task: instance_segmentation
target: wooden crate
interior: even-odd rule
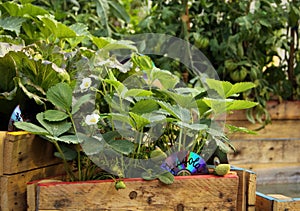
[[[277,194],[270,194],[266,195],[262,193],[257,192],[256,201],[256,211],[295,211],[300,210],[300,198],[291,198],[283,195]]]
[[[4,175],[8,175],[22,172],[34,169],[51,165],[61,162],[58,158],[54,157],[54,146],[49,142],[37,136],[30,134],[27,132],[12,132],[0,131],[0,176]]]
[[[0,177],[0,211],[23,211],[27,210],[27,197],[26,188],[29,181],[50,177],[55,175],[64,174],[63,164],[56,164],[54,165],[40,168],[20,173],[9,175],[4,175]]]
[[[1,131],[0,134],[0,211],[20,211],[27,210],[26,199],[26,186],[29,181],[65,173],[60,159],[54,157],[54,148],[51,143],[27,132],[11,132]]]
[[[29,183],[27,189],[28,211],[39,210],[41,211],[46,210],[105,210],[183,210],[237,210],[237,205],[239,182],[237,174],[230,174],[223,177],[208,175],[180,176],[176,177],[174,183],[170,185],[163,184],[157,180],[147,181],[137,178],[125,179],[126,188],[116,191],[113,180],[105,180],[81,182],[66,182],[40,181]]]

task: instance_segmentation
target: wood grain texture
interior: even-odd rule
[[[253,140],[249,141],[230,141],[236,148],[236,152],[229,152],[228,156],[230,163],[234,165],[244,164],[259,163],[289,163],[300,162],[300,140]]]
[[[300,198],[292,198],[277,194],[271,194],[265,195],[261,193],[257,193],[257,197],[256,210],[259,211],[285,211],[289,210],[294,211],[300,210]]]
[[[233,171],[236,172],[239,178],[238,198],[237,199],[237,211],[245,211],[249,210],[249,207],[251,207],[255,206],[256,200],[256,175],[254,172],[240,168],[234,168]]]
[[[228,175],[223,177],[219,177],[211,175],[200,175],[202,176],[180,177],[176,177],[175,182],[171,185],[165,185],[157,180],[147,181],[130,179],[125,181],[126,189],[121,189],[117,191],[114,186],[114,182],[101,181],[97,181],[70,183],[61,182],[55,183],[42,183],[36,184],[36,192],[38,195],[36,199],[36,207],[29,207],[29,210],[112,210],[204,210],[236,210],[238,186],[238,177],[235,175]],[[29,187],[28,192],[33,190]]]
[[[0,132],[0,160],[1,164],[0,171],[0,175],[8,175],[26,171],[55,164],[61,162],[61,160],[53,156],[54,150],[54,146],[49,142],[40,138],[40,137],[30,134],[26,132]]]
[[[4,175],[0,177],[0,211],[23,211],[27,210],[26,196],[26,192],[27,184],[30,181],[48,177],[65,173],[62,163],[50,166],[41,168],[29,171],[11,175]]]

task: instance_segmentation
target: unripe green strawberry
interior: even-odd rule
[[[121,180],[115,182],[115,186],[116,190],[123,189],[127,188],[126,187],[125,183]]]
[[[230,169],[230,164],[220,164],[216,166],[215,169],[215,173],[220,176],[223,176],[229,173]]]

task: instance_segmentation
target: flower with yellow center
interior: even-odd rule
[[[87,90],[90,86],[91,86],[92,82],[91,78],[84,78],[82,81],[81,86],[80,84],[80,89],[83,91]]]
[[[90,115],[87,115],[85,119],[85,123],[88,125],[94,125],[98,123],[100,116],[98,114],[94,113]]]

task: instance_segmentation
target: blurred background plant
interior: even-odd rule
[[[299,32],[300,2],[293,0],[288,1],[274,0],[266,0],[218,1],[170,0],[168,1],[152,1],[151,8],[146,16],[136,27],[136,33],[143,33],[147,32],[156,33],[166,33],[187,40],[200,49],[209,60],[217,71],[221,80],[228,80],[232,82],[251,81],[256,84],[256,88],[249,92],[243,94],[240,98],[249,99],[253,99],[260,104],[253,109],[249,109],[247,117],[251,122],[258,121],[264,124],[269,122],[270,118],[266,109],[266,103],[270,100],[297,100],[300,98],[299,85],[300,72],[299,57]],[[186,75],[187,69],[176,62],[169,62],[167,58],[162,57],[158,58],[154,58],[158,65],[172,71],[177,71]],[[189,80],[194,77],[193,73],[189,71]]]

